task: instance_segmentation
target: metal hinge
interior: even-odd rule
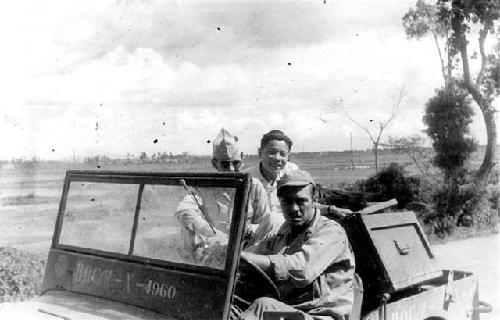
[[[450,270],[447,277],[447,282],[445,290],[443,308],[444,310],[448,310],[450,303],[456,302],[457,298],[457,294],[455,289],[454,280],[454,271]]]

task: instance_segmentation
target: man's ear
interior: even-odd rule
[[[262,152],[261,148],[258,148],[258,152],[259,158],[261,157],[262,153]]]
[[[312,194],[312,198],[313,202],[318,202],[319,198],[319,192],[317,187],[313,187]]]

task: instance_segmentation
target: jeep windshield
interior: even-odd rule
[[[233,281],[238,260],[244,220],[244,212],[248,187],[248,175],[241,174],[199,173],[162,173],[79,171],[68,171],[66,178],[43,287],[43,293],[58,291],[87,295],[145,308],[176,319],[227,318],[234,285]],[[220,240],[215,250],[208,252],[203,258],[193,255],[193,249],[206,250],[207,237],[184,237],[185,229],[179,219],[179,212],[186,202],[200,211],[202,221],[211,220],[214,234]]]

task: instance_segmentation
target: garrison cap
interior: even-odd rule
[[[280,178],[277,183],[277,188],[278,190],[283,187],[286,186],[305,186],[311,184],[316,187],[314,180],[309,172],[302,170],[294,170],[287,173]]]
[[[213,143],[213,158],[215,159],[224,161],[225,160],[241,160],[241,154],[238,147],[238,137],[231,134],[226,129],[222,128]]]

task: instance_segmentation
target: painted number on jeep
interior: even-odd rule
[[[159,296],[163,298],[169,299],[173,299],[174,298],[176,294],[176,290],[175,286],[170,285],[170,286],[165,283],[161,283],[150,280],[146,284],[145,288],[145,292],[150,295],[153,296]]]
[[[82,263],[78,263],[76,270],[73,275],[73,281],[80,285],[92,285],[96,287],[102,288],[109,289],[113,281],[114,277],[113,270],[109,269],[93,268],[89,266]]]
[[[77,285],[92,288],[97,288],[114,291],[115,290],[119,290],[128,294],[134,294],[135,288],[139,288],[143,292],[150,296],[166,299],[175,299],[177,288],[173,285],[168,285],[167,283],[155,281],[150,279],[145,282],[137,282],[133,272],[115,272],[111,269],[95,267],[79,262],[73,275],[73,283]]]

